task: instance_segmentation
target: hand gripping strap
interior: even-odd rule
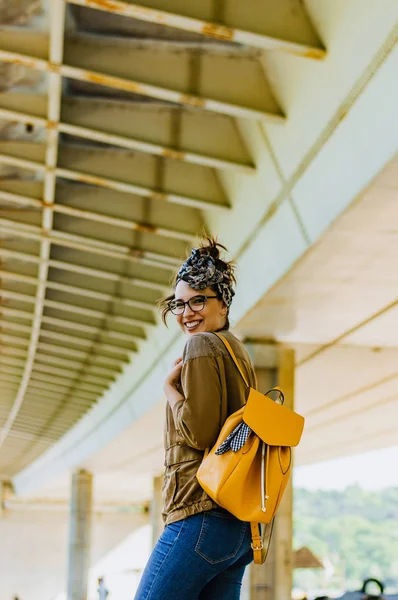
[[[247,387],[251,387],[250,386],[242,369],[241,368],[229,342],[221,335],[215,332],[213,332],[222,342],[225,346],[227,350],[234,362]]]

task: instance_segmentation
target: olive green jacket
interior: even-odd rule
[[[241,376],[222,342],[213,333],[198,333],[189,338],[184,348],[180,390],[184,399],[176,403],[172,410],[168,402],[166,406],[165,443],[165,472],[163,486],[163,518],[166,525],[189,516],[218,507],[203,490],[196,479],[196,473],[202,461],[205,449],[213,447],[227,417],[240,408],[246,402],[246,387]],[[221,332],[230,343],[237,358],[252,387],[256,387],[255,375],[249,354],[243,344],[229,331]]]

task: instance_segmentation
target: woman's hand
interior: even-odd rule
[[[177,387],[180,384],[181,372],[183,364],[182,358],[180,357],[174,361],[172,368],[165,380],[163,388],[167,399],[169,403],[172,408],[178,402],[185,399]]]
[[[178,357],[173,363],[172,368],[166,378],[164,384],[164,390],[171,387],[177,390],[177,386],[180,382],[181,373],[183,362],[182,357]]]

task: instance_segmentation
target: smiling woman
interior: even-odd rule
[[[199,248],[193,249],[190,256],[181,267],[175,278],[174,285],[175,292],[160,302],[163,321],[167,326],[167,315],[171,312],[177,316],[177,321],[184,332],[213,331],[228,329],[230,325],[228,317],[229,309],[235,294],[233,287],[236,283],[234,272],[235,268],[232,261],[227,262],[220,259],[220,249],[227,250],[213,238],[207,238],[205,243]],[[209,303],[208,299],[217,299],[218,302]],[[217,314],[221,319],[216,319]],[[198,325],[194,328],[193,323]]]
[[[190,286],[185,281],[180,281],[176,287],[176,299],[170,302],[169,306],[172,313],[177,317],[177,321],[182,329],[188,333],[192,334],[201,330],[205,331],[210,330],[221,330],[225,323],[226,309],[221,305],[221,308],[215,304],[208,306],[208,299],[218,299],[218,296],[213,294],[196,295]],[[222,305],[222,301],[217,301]]]
[[[196,295],[194,290],[185,281],[180,281],[176,287],[176,299],[170,303],[170,310],[176,315],[178,323],[183,331],[189,334],[196,333],[202,331],[217,331],[221,330],[225,327],[227,310],[222,300],[219,300],[217,295],[211,295],[211,288],[206,288],[204,295]],[[214,300],[215,298],[218,302],[208,302],[208,300]]]
[[[214,239],[207,239],[202,246],[193,250],[176,275],[174,282],[174,293],[160,303],[164,324],[172,312],[187,339],[182,357],[177,357],[163,385],[166,398],[165,465],[163,492],[163,516],[166,526],[149,560],[137,591],[136,600],[158,600],[168,598],[175,600],[238,600],[245,568],[252,560],[250,525],[239,520],[216,504],[201,487],[196,477],[206,449],[214,446],[226,418],[245,404],[246,392],[245,385],[223,342],[214,333],[219,331],[232,347],[241,369],[252,386],[256,385],[254,370],[245,346],[229,331],[228,313],[234,294],[235,275],[233,263],[220,259],[220,250],[227,250]]]

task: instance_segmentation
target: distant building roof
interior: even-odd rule
[[[310,549],[306,547],[302,547],[293,553],[293,568],[311,568],[315,569],[324,568],[322,561],[317,557],[316,557]]]

